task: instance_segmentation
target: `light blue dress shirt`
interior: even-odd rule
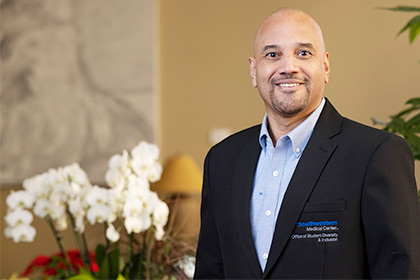
[[[313,113],[292,131],[278,139],[275,148],[270,137],[267,126],[268,122],[267,115],[264,117],[260,133],[260,144],[262,148],[259,159],[254,180],[254,186],[251,201],[251,222],[253,238],[261,268],[264,271],[268,259],[276,222],[281,205],[286,191],[292,176],[300,158],[311,136],[316,123],[326,102],[323,97],[321,103]]]

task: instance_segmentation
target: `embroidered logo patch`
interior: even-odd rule
[[[338,221],[334,220],[330,221],[331,220],[325,220],[323,221],[316,221],[298,222],[296,223],[297,233],[292,234],[291,239],[295,240],[304,239],[313,239],[318,241],[316,242],[337,242],[339,239],[339,228]]]

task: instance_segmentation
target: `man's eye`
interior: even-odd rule
[[[266,54],[266,57],[270,57],[273,58],[278,57],[278,54],[274,52],[270,52]]]
[[[312,53],[308,51],[304,50],[303,50],[299,52],[299,56],[304,56],[304,57],[312,55]]]

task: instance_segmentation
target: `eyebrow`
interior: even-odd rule
[[[304,47],[309,48],[314,50],[315,48],[313,44],[311,43],[301,43],[297,44],[301,47]]]
[[[280,48],[280,46],[276,44],[271,44],[273,45],[268,45],[264,46],[263,51],[262,49],[261,54],[269,50]],[[313,50],[315,49],[314,45],[311,43],[298,43],[297,45],[298,47],[302,47],[309,48]]]
[[[272,45],[268,45],[264,46],[263,51],[262,49],[261,53],[262,55],[265,51],[273,49],[279,48],[279,45],[275,45],[276,44]]]

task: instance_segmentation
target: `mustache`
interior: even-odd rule
[[[271,84],[274,85],[279,83],[283,81],[286,81],[293,80],[297,82],[301,82],[303,83],[307,81],[307,79],[305,78],[299,77],[298,75],[294,74],[289,74],[285,73],[287,74],[281,74],[280,77],[274,78],[271,80]]]

